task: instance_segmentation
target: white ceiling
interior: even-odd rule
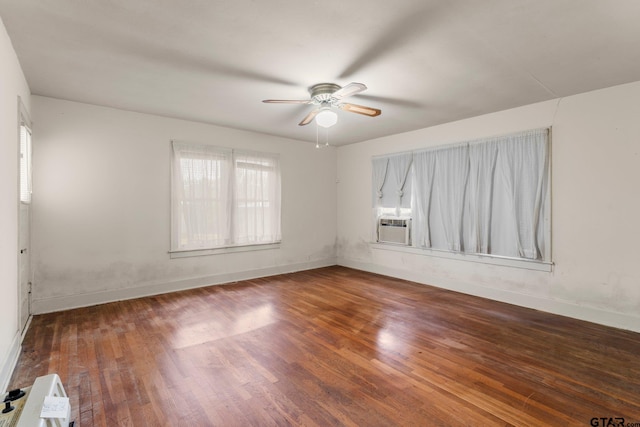
[[[382,109],[382,116],[372,118],[338,110],[339,122],[330,132],[331,144],[342,145],[403,132],[568,95],[640,80],[640,0],[623,0],[217,0],[0,0],[0,14],[9,34],[33,94],[215,124],[306,141],[315,142],[315,125],[297,126],[312,106],[261,103],[262,99],[307,99],[309,86],[323,81],[344,85],[353,81],[367,84],[368,90],[348,101]]]

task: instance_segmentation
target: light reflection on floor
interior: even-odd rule
[[[201,344],[212,341],[249,332],[266,326],[276,322],[273,307],[271,303],[266,303],[248,311],[227,322],[223,322],[207,320],[189,324],[181,325],[177,325],[174,337],[172,338],[173,348],[178,349]]]
[[[397,337],[396,336],[391,328],[387,326],[379,330],[377,334],[377,344],[379,349],[387,351],[398,352],[403,352],[405,349],[405,342]]]

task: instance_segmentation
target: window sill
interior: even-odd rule
[[[415,255],[428,256],[471,262],[533,270],[547,272],[551,272],[553,267],[553,263],[548,261],[542,261],[491,255],[461,253],[435,249],[426,249],[409,246],[385,243],[371,242],[370,247],[375,250],[383,250],[415,254]]]
[[[217,248],[203,249],[181,250],[169,251],[170,258],[173,259],[202,256],[216,255],[232,253],[257,251],[275,249],[279,249],[281,242],[276,243],[247,245],[222,247]]]

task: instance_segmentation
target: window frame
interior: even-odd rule
[[[170,202],[171,206],[170,219],[170,246],[169,253],[171,258],[179,258],[271,249],[279,248],[281,243],[281,184],[280,177],[281,171],[279,154],[215,146],[210,144],[195,143],[171,140],[171,181]],[[228,226],[224,235],[228,237],[223,244],[200,247],[187,247],[180,243],[181,238],[176,216],[182,214],[178,202],[185,200],[176,194],[176,189],[180,186],[175,175],[181,171],[180,165],[175,164],[180,160],[178,150],[188,151],[189,147],[203,152],[210,151],[213,155],[220,154],[220,161],[224,163],[220,168],[222,174],[226,174],[226,181],[222,182],[223,186],[227,186],[227,195],[221,194],[224,204],[223,208],[228,216]],[[261,238],[256,234],[252,235],[253,241],[239,243],[235,227],[240,221],[237,215],[239,210],[237,206],[239,199],[236,173],[239,163],[243,165],[247,162],[238,162],[237,158],[243,158],[251,156],[268,164],[268,170],[272,171],[269,186],[269,195],[273,196],[267,200],[272,204],[270,214],[275,216],[277,224],[273,233],[273,238],[266,241],[257,241]],[[264,197],[258,201],[264,204]],[[247,199],[250,204],[252,199]]]
[[[547,130],[547,147],[546,160],[547,164],[545,175],[547,189],[544,201],[541,226],[543,227],[545,249],[540,259],[535,259],[486,253],[468,252],[417,246],[413,240],[409,245],[402,245],[377,241],[377,224],[380,216],[407,216],[415,220],[415,208],[412,195],[411,208],[395,208],[397,212],[393,215],[389,206],[376,206],[374,196],[372,240],[370,244],[371,249],[409,253],[418,255],[466,261],[487,264],[520,268],[532,270],[551,272],[553,268],[552,253],[552,127],[545,127],[531,130],[481,138],[477,140],[456,143],[439,146],[430,147],[429,150],[444,149],[458,145],[474,143],[478,141],[511,136],[529,132]],[[384,155],[374,156],[372,160],[393,156],[402,153],[392,153]],[[375,187],[380,183],[372,182],[372,189],[374,194],[383,190]],[[417,153],[424,149],[417,149],[410,152]],[[412,169],[411,179],[414,178]]]
[[[28,119],[21,111],[20,115],[19,132],[19,198],[21,203],[27,204],[31,204],[32,200],[33,185],[32,168],[33,149],[32,144],[32,130]],[[23,140],[23,133],[28,137]]]

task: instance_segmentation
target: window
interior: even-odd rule
[[[171,252],[188,251],[276,243],[280,241],[280,172],[278,155],[179,142],[173,141],[172,146],[172,229]]]
[[[550,194],[548,190],[549,170],[548,129],[539,129],[494,138],[490,138],[402,154],[374,158],[372,165],[375,215],[389,215],[390,204],[395,203],[396,215],[412,216],[412,246],[423,249],[432,249],[457,253],[490,255],[541,261],[550,261]],[[407,187],[412,187],[410,209],[405,200]],[[411,172],[403,182],[404,170],[410,167]]]
[[[31,203],[32,187],[32,152],[31,131],[25,122],[22,122],[20,126],[20,166],[19,164],[20,172],[20,201],[26,203]]]

